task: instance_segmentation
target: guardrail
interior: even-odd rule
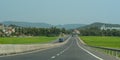
[[[120,59],[120,49],[108,48],[102,47],[90,46],[88,47],[90,47],[97,51],[98,51],[109,54],[110,55],[114,56],[119,59]],[[86,46],[87,46],[87,45],[86,44]]]

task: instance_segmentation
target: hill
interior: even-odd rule
[[[43,28],[48,28],[53,26],[51,24],[43,23],[37,23],[25,22],[20,22],[8,21],[4,21],[6,22],[1,22],[6,25],[11,25],[11,24],[23,27],[30,27]]]
[[[72,29],[76,29],[76,28],[85,26],[85,24],[65,24],[63,25],[56,25],[57,28],[61,28]]]
[[[30,27],[43,28],[48,28],[52,27],[63,28],[70,29],[74,29],[85,26],[85,24],[69,24],[59,25],[55,25],[44,23],[38,23],[24,22],[19,22],[9,21],[5,21],[1,23],[7,25],[11,25],[11,24],[23,27]]]

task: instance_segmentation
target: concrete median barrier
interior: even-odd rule
[[[0,44],[0,56],[10,55],[13,54],[17,54],[21,53],[30,52],[38,50],[41,50],[45,49],[43,50],[52,48],[57,47],[58,47],[67,43],[70,38],[70,36],[67,40],[61,43],[53,43],[39,44]]]

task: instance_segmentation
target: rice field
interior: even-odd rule
[[[50,37],[41,36],[37,37],[0,37],[0,44],[31,44],[42,43],[46,43],[51,42],[57,39],[57,37]]]
[[[108,36],[80,36],[81,39],[86,43],[91,46],[97,46],[102,47],[115,48],[120,48],[120,37],[116,37]]]

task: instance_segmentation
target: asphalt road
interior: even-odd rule
[[[35,52],[27,54],[24,54],[12,56],[0,57],[0,60],[117,60],[117,59],[111,56],[109,56],[105,54],[98,52],[95,51],[88,47],[83,45],[80,41],[81,40],[79,40],[75,37],[71,37],[68,42],[64,45],[57,47],[42,51]]]

